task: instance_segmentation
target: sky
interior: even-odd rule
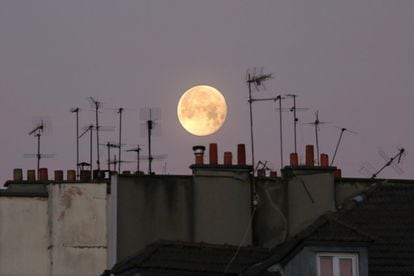
[[[194,161],[192,146],[218,143],[220,163],[224,151],[232,151],[236,156],[237,144],[246,143],[247,159],[251,161],[248,94],[246,82],[246,70],[256,67],[275,75],[266,84],[266,90],[252,92],[254,98],[274,97],[280,94],[298,94],[297,106],[310,109],[298,114],[298,152],[302,161],[306,144],[315,144],[314,126],[305,124],[314,121],[317,109],[321,121],[331,122],[320,126],[320,151],[332,156],[339,137],[339,127],[349,128],[358,134],[345,133],[334,163],[349,177],[368,177],[366,167],[372,173],[386,163],[379,152],[393,156],[403,146],[408,153],[398,166],[405,172],[400,174],[391,168],[386,168],[380,177],[395,178],[414,178],[413,124],[414,80],[414,0],[360,0],[337,1],[327,0],[209,0],[162,0],[119,1],[1,0],[0,5],[0,184],[12,178],[12,168],[35,169],[37,160],[22,155],[36,152],[36,138],[27,134],[33,127],[33,120],[43,116],[51,121],[50,131],[41,137],[41,151],[56,156],[41,160],[41,167],[65,170],[75,168],[75,116],[68,111],[73,107],[80,107],[80,127],[87,126],[95,119],[87,98],[92,97],[102,102],[100,120],[104,126],[114,126],[114,132],[102,132],[101,142],[118,141],[118,116],[112,108],[125,107],[123,126],[124,150],[140,144],[144,148],[142,154],[147,154],[147,139],[141,127],[140,109],[145,108],[159,108],[161,116],[157,123],[161,133],[152,140],[152,154],[167,154],[167,159],[154,161],[153,168],[156,173],[191,174],[189,167]],[[219,89],[226,99],[228,110],[226,122],[217,133],[204,137],[193,136],[179,125],[176,109],[180,96],[188,89],[202,83]],[[270,168],[280,171],[280,164],[278,112],[273,102],[258,102],[253,104],[255,161],[267,161]],[[293,116],[286,111],[283,116],[284,163],[293,149]],[[88,161],[89,141],[85,136],[80,141],[82,161]],[[124,163],[121,168],[134,170],[135,163]],[[287,109],[293,105],[288,97],[281,102]],[[101,147],[101,163],[105,165],[106,149]],[[122,159],[134,161],[134,154],[124,153]],[[147,163],[142,160],[141,167],[146,170]]]

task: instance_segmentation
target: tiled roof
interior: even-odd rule
[[[378,186],[366,195],[365,199],[355,205],[355,207],[344,213],[340,220],[374,237],[374,241],[369,248],[369,271],[370,275],[389,275],[390,271],[394,275],[414,275],[414,184],[409,184],[386,183]]]
[[[111,272],[116,274],[133,269],[138,269],[138,271],[150,271],[167,272],[167,271],[179,273],[189,272],[202,275],[207,272],[210,275],[237,275],[252,265],[264,259],[269,256],[269,250],[261,248],[246,247],[242,247],[233,261],[232,259],[237,250],[237,246],[223,245],[216,245],[201,243],[177,242],[157,242],[147,247],[144,251],[140,252],[117,264],[112,268]],[[231,264],[227,269],[226,274],[223,274],[231,260]]]
[[[277,263],[284,265],[307,244],[321,243],[335,245],[341,244],[345,245],[353,243],[364,243],[368,248],[369,275],[414,275],[414,185],[406,183],[385,183],[373,185],[366,191],[346,202],[339,211],[323,215],[311,225],[292,238],[272,250],[272,256],[258,266],[250,268],[244,275],[257,275],[260,271],[264,271],[270,266]]]

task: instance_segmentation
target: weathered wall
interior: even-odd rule
[[[51,275],[99,275],[106,268],[107,234],[106,228],[107,224],[106,203],[106,185],[99,183],[91,183],[87,184],[59,184],[49,185],[49,222],[51,229],[50,245],[51,263]]]
[[[297,233],[327,211],[335,211],[334,186],[334,180],[333,171],[329,170],[299,170],[289,171],[288,195],[288,209],[289,235],[291,236]]]
[[[112,246],[116,248],[116,259],[120,260],[142,249],[147,245],[157,240],[163,239],[168,240],[181,240],[188,241],[193,239],[192,225],[193,217],[192,180],[191,176],[161,176],[153,175],[131,176],[120,175],[112,179],[112,202],[116,207],[115,214],[112,218],[116,224],[116,229],[112,229],[111,233],[115,234],[117,238],[116,243]]]
[[[256,210],[253,223],[253,235],[254,245],[271,248],[284,241],[288,234],[287,196],[287,183],[283,182],[281,178],[271,178],[267,177],[265,178],[256,178],[257,193],[259,198],[257,210]]]
[[[106,216],[107,201],[106,183],[59,183],[45,183],[41,184],[13,184],[0,193],[0,275],[99,275],[106,268],[107,246],[107,225]],[[45,197],[35,197],[36,194],[41,194]],[[18,193],[18,197],[12,196]]]
[[[231,244],[240,244],[244,237],[245,233],[247,233],[246,237],[242,245],[252,245],[251,218],[251,184],[249,178],[249,167],[243,166],[218,166],[193,166],[194,196],[194,240],[197,242],[202,242],[222,244],[226,243]]]
[[[20,276],[21,275],[37,275],[41,276],[48,275],[49,259],[47,250],[48,248],[48,224],[47,197],[8,197],[0,196],[0,275]]]

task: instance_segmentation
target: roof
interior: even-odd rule
[[[216,245],[203,243],[177,242],[159,241],[148,246],[142,251],[137,253],[118,263],[110,271],[116,275],[129,270],[139,271],[166,272],[187,273],[205,275],[237,275],[252,265],[268,257],[270,253],[269,249],[250,247],[241,247],[236,257],[232,260],[238,248],[230,245]],[[231,262],[231,266],[227,267]]]
[[[368,247],[369,275],[414,275],[414,185],[406,183],[386,183],[374,184],[366,191],[345,202],[340,211],[325,214],[308,227],[289,240],[273,249],[273,255],[259,266],[253,267],[243,275],[254,275],[274,264],[284,265],[307,244],[353,245],[361,243]]]

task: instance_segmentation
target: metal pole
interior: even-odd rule
[[[39,181],[39,177],[40,163],[41,156],[40,151],[40,136],[41,136],[39,132],[37,135],[36,133],[37,139],[37,176]]]
[[[96,131],[97,145],[96,149],[97,153],[97,167],[98,173],[99,175],[100,167],[100,163],[99,146],[99,126],[98,115],[99,103],[97,102],[95,103],[96,109]]]
[[[278,96],[279,100],[279,115],[280,137],[280,145],[281,163],[281,167],[282,169],[284,165],[283,158],[283,139],[282,128],[283,130],[282,123],[282,107],[281,103],[282,101],[282,97],[280,96]]]
[[[77,179],[81,178],[80,177],[79,160],[79,109],[77,109],[76,114],[76,146],[77,150],[76,155],[77,153],[76,158],[77,162],[76,166],[77,170]]]
[[[293,95],[293,101],[294,107],[293,105],[294,122],[294,152],[297,153],[297,134],[296,130],[297,126],[297,122],[298,120],[296,116],[296,95]]]
[[[346,129],[341,129],[341,132],[336,146],[335,151],[330,165],[331,167],[335,159],[337,152],[338,149],[342,138],[343,134],[345,130]]]
[[[121,141],[122,129],[122,114],[123,108],[119,108],[119,142],[118,147],[119,145],[118,156],[119,160],[118,165],[118,173],[122,172],[121,171],[121,145],[122,139]]]
[[[253,168],[255,166],[254,151],[254,144],[253,129],[253,125],[252,108],[252,104],[251,87],[251,83],[252,81],[251,76],[252,75],[248,74],[248,86],[249,98],[248,103],[249,101],[250,122],[250,127],[251,145],[252,163]]]
[[[92,124],[89,128],[90,134],[90,167],[91,177],[93,180],[93,166],[92,164],[93,160],[92,162],[93,148],[93,143],[92,128]]]
[[[148,147],[149,157],[148,155],[149,161],[148,165],[149,163],[148,173],[151,174],[152,172],[152,167],[151,169],[152,163],[151,146],[151,133],[152,125],[152,121],[151,119],[147,121],[148,131]]]
[[[315,122],[315,127],[316,141],[317,157],[317,162],[318,166],[320,165],[319,160],[319,145],[318,136],[318,132],[317,127],[318,129],[318,124],[319,123]]]
[[[108,141],[107,145],[107,149],[108,163],[107,161],[108,168],[108,172],[110,175],[110,144]]]

